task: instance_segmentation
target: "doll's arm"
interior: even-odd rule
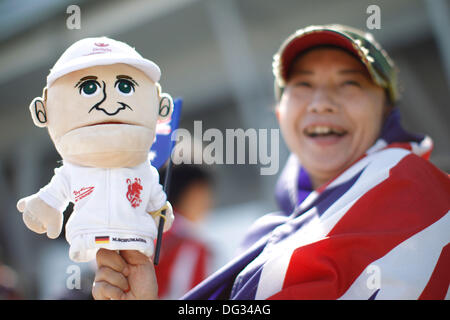
[[[169,230],[173,224],[174,218],[173,210],[171,204],[167,201],[167,197],[162,187],[159,183],[159,175],[157,170],[153,167],[151,167],[152,177],[152,181],[151,188],[150,199],[147,206],[147,211],[153,218],[157,226],[159,225],[159,221],[162,216],[162,211],[166,210],[164,218],[165,220],[164,227],[163,231],[165,232]]]
[[[163,207],[158,210],[153,211],[149,211],[149,213],[153,218],[154,219],[157,226],[159,225],[160,218],[161,218],[165,219],[163,231],[164,232],[168,231],[171,227],[173,223],[174,220],[174,216],[172,207],[170,203],[171,202],[166,201],[166,203]],[[162,215],[162,210],[166,210],[164,215]]]
[[[61,231],[63,222],[63,217],[62,212],[68,204],[68,184],[62,172],[62,168],[55,169],[55,174],[49,184],[43,188],[37,193],[19,200],[17,204],[17,209],[23,213],[23,219],[26,226],[31,230],[37,233],[47,233],[48,237],[53,239],[58,237]]]

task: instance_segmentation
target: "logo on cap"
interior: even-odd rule
[[[107,43],[94,43],[96,46],[101,47],[106,47],[110,45]]]
[[[105,53],[112,52],[112,49],[110,48],[106,48],[110,45],[108,43],[100,42],[95,42],[93,47],[91,48],[91,52],[88,53],[84,55],[88,55],[101,54]]]

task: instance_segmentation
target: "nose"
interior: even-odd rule
[[[308,106],[308,110],[309,112],[318,113],[333,113],[337,111],[338,107],[338,106],[333,99],[326,88],[319,88],[315,93],[309,105]]]
[[[132,111],[132,108],[126,104],[122,102],[112,103],[111,99],[107,99],[107,94],[106,83],[102,80],[103,86],[102,90],[103,94],[102,99],[93,106],[91,108],[88,113],[90,113],[94,110],[98,111],[102,111],[104,113],[109,116],[113,116],[119,113],[119,112],[128,108]]]
[[[114,103],[110,102],[107,104],[105,104],[100,107],[97,108],[98,111],[102,111],[103,112],[107,115],[109,116],[113,116],[119,113],[120,111],[125,109],[127,107],[120,105],[114,105]]]

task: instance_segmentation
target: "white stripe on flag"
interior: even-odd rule
[[[328,188],[335,186],[351,179],[356,174],[369,164],[374,169],[369,172],[365,169],[364,175],[372,174],[376,174],[377,170],[381,172],[386,172],[388,173],[390,168],[394,167],[401,159],[411,153],[410,151],[404,149],[394,148],[392,149],[386,149],[367,156],[356,163],[348,169],[329,185]]]
[[[411,142],[412,152],[420,156],[429,151],[433,148],[433,144],[432,140],[429,136],[425,136],[425,138],[420,142],[419,143],[415,142]]]
[[[359,276],[348,290],[338,299],[368,299],[378,288],[373,286],[374,281],[379,283],[379,292],[375,299],[395,300],[406,299],[418,299],[428,282],[441,253],[443,247],[450,242],[450,210],[446,215],[428,227],[404,241],[393,249],[383,257],[371,263]],[[374,279],[374,277],[379,277],[379,279]]]
[[[369,155],[363,165],[358,165],[356,169],[351,167],[345,174],[350,172],[354,175],[369,163],[369,164],[356,183],[323,213],[320,219],[315,218],[306,225],[301,227],[301,231],[295,233],[282,241],[276,245],[276,251],[278,255],[271,251],[271,257],[265,264],[261,274],[255,298],[258,299],[265,299],[280,291],[283,286],[284,280],[290,261],[291,256],[295,249],[319,240],[324,238],[347,212],[366,192],[379,184],[388,178],[390,169],[396,165],[405,156],[411,153],[409,151],[398,149],[387,149],[377,154]],[[311,209],[298,218],[303,219],[307,216],[316,214],[316,208]],[[263,259],[268,256],[265,249],[258,259]],[[337,178],[342,182],[349,180],[352,176],[348,176],[343,179]],[[272,231],[275,233],[285,226],[281,226]]]

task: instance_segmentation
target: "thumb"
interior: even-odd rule
[[[23,213],[25,211],[26,203],[26,198],[23,198],[18,201],[16,206],[19,211],[19,212]]]
[[[60,214],[47,224],[47,234],[48,238],[53,239],[57,239],[60,234],[62,229],[63,221],[63,216],[64,215]]]
[[[124,259],[127,264],[136,265],[141,265],[151,263],[151,261],[149,257],[137,250],[121,250],[120,253],[121,257]]]

